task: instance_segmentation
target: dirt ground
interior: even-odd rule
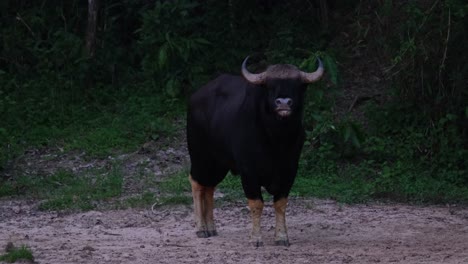
[[[32,250],[37,263],[224,263],[449,263],[468,263],[468,208],[433,206],[415,206],[395,204],[343,205],[327,200],[290,200],[287,217],[291,247],[274,246],[274,212],[269,202],[265,208],[262,223],[265,247],[255,248],[247,243],[250,226],[249,212],[245,204],[229,204],[215,210],[219,236],[210,238],[197,238],[194,232],[192,212],[190,206],[181,206],[150,209],[132,209],[112,211],[93,211],[81,213],[61,214],[54,212],[42,212],[34,210],[34,203],[23,200],[0,200],[0,237],[1,253],[8,242],[28,245]]]

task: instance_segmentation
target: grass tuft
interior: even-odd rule
[[[27,246],[23,245],[19,248],[15,247],[11,242],[7,244],[6,250],[6,254],[2,255],[0,255],[0,261],[4,261],[8,263],[12,263],[16,262],[20,260],[24,260],[32,262],[34,262],[34,258],[32,252]]]

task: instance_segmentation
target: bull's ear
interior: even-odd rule
[[[321,58],[317,58],[319,65],[316,71],[309,73],[303,72],[301,71],[300,73],[302,82],[307,83],[312,83],[316,82],[322,78],[324,72],[324,68],[321,60],[319,59]]]
[[[247,56],[243,62],[242,64],[241,71],[243,76],[248,82],[256,85],[260,85],[264,83],[265,83],[265,72],[257,74],[250,73],[247,69],[246,65],[249,58],[249,56]]]

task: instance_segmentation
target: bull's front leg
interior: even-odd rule
[[[264,205],[262,200],[260,199],[248,199],[248,205],[250,209],[252,220],[252,229],[250,237],[250,242],[253,246],[258,247],[263,246],[263,242],[261,232],[261,227],[260,222],[263,209]]]
[[[289,241],[287,233],[286,221],[285,216],[288,199],[286,198],[280,198],[274,202],[275,213],[276,217],[275,239],[275,245],[289,246]]]

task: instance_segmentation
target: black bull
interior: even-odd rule
[[[302,124],[303,102],[307,84],[318,81],[323,74],[323,66],[319,59],[319,67],[314,73],[304,73],[293,65],[283,64],[269,66],[265,72],[258,74],[251,73],[246,69],[247,57],[242,65],[242,76],[223,75],[210,82],[193,94],[190,100],[187,118],[187,134],[188,146],[191,162],[190,179],[193,197],[195,218],[198,237],[207,237],[217,235],[213,214],[213,196],[215,187],[223,180],[228,171],[241,175],[242,184],[252,216],[252,228],[250,242],[255,246],[263,245],[260,228],[260,220],[263,208],[262,186],[273,196],[276,215],[275,244],[289,246],[285,217],[288,196],[297,173],[298,163],[305,136]]]

